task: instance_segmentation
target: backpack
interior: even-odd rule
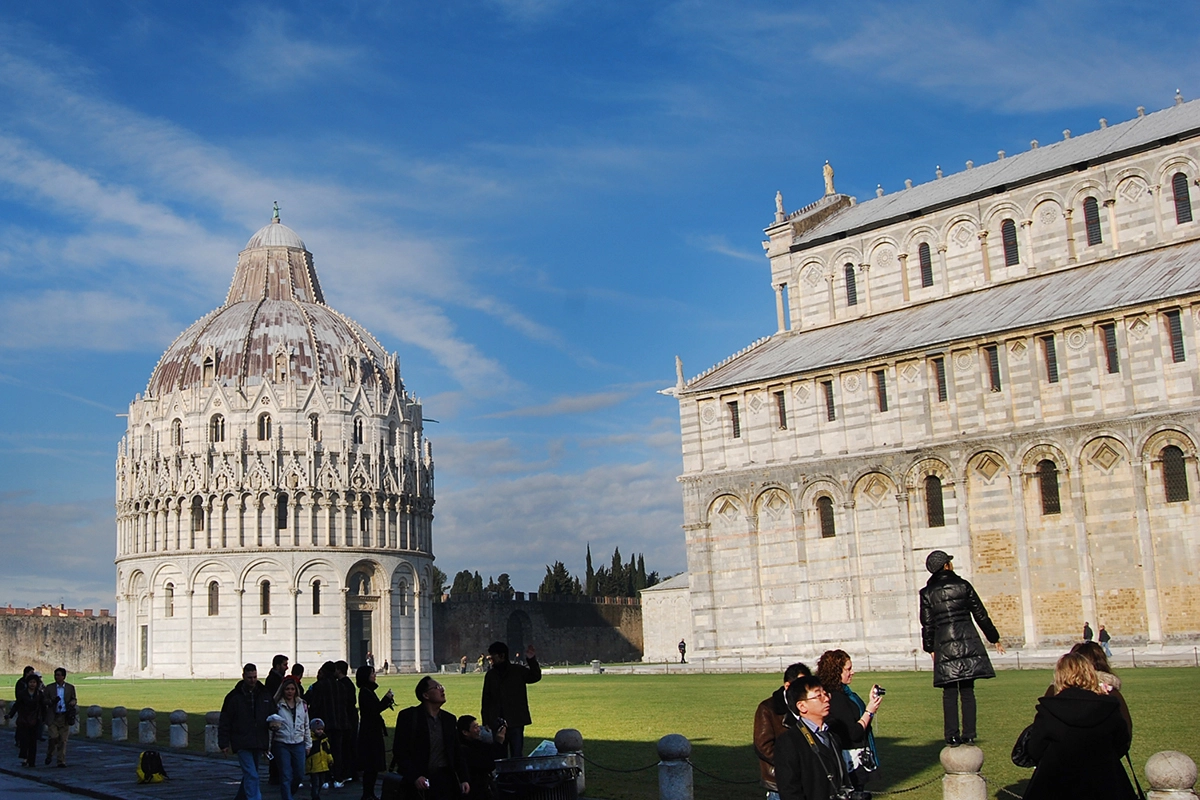
[[[161,757],[158,752],[150,750],[140,753],[137,764],[138,784],[157,783],[162,782],[167,778]]]

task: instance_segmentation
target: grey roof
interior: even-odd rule
[[[640,591],[647,592],[685,589],[689,588],[689,576],[686,571]]]
[[[1190,242],[1056,272],[813,330],[778,333],[687,383],[684,393],[704,392],[943,346],[956,341],[985,337],[1200,292],[1200,242]]]
[[[276,220],[262,228],[251,237],[244,249],[267,247],[292,247],[307,250],[306,246],[295,231]]]
[[[1153,146],[1163,141],[1200,134],[1200,100],[1186,103],[985,164],[892,194],[874,198],[850,207],[794,239],[792,249],[801,249],[843,234],[874,228],[981,194],[988,194],[1002,187],[1013,187],[1084,162],[1097,163]]]

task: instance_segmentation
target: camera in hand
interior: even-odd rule
[[[498,717],[495,721],[492,728],[493,732],[495,732],[507,727],[507,721],[502,717]]]
[[[886,694],[886,689],[880,685],[876,684],[873,688],[874,695],[882,697]]]
[[[872,795],[869,791],[844,787],[837,791],[832,800],[872,800]]]

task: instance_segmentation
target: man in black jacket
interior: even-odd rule
[[[218,731],[218,745],[224,753],[236,753],[242,772],[242,783],[239,796],[244,793],[246,800],[261,800],[258,760],[260,755],[269,748],[269,733],[267,719],[275,711],[276,705],[273,698],[258,680],[256,664],[248,663],[243,667],[243,680],[226,695],[222,706]]]
[[[943,688],[944,733],[947,744],[973,743],[977,735],[974,680],[995,677],[987,651],[972,621],[978,624],[989,642],[995,644],[999,655],[1005,652],[996,629],[971,584],[953,571],[952,556],[941,550],[934,550],[926,558],[926,568],[932,574],[925,587],[920,590],[920,616],[924,652],[932,654],[934,666],[934,686]],[[962,727],[959,727],[958,710],[960,694],[962,699]]]
[[[495,732],[498,720],[504,720],[507,726],[506,744],[510,757],[523,757],[523,728],[531,723],[526,686],[541,680],[541,671],[536,656],[535,648],[530,644],[526,649],[527,666],[510,663],[508,646],[503,642],[498,641],[491,644],[488,651],[492,666],[484,678],[482,693],[481,722]]]
[[[802,676],[793,681],[786,692],[788,707],[796,711],[800,720],[775,741],[775,772],[780,800],[830,800],[839,790],[850,788],[837,744],[825,721],[829,711],[830,697],[817,678]]]
[[[445,688],[431,676],[425,676],[416,684],[415,693],[420,704],[403,710],[398,715],[395,729],[392,762],[402,776],[401,783],[406,797],[415,799],[422,796],[426,800],[451,800],[470,792],[467,766],[457,742],[457,719],[442,709],[446,701]]]
[[[785,695],[787,689],[793,681],[802,676],[811,676],[811,671],[808,666],[800,662],[795,662],[784,671],[782,686],[759,704],[755,712],[753,734],[754,747],[759,760],[761,782],[767,792],[768,800],[778,800],[778,792],[775,779],[774,754],[776,740],[781,737],[796,716],[788,711]]]

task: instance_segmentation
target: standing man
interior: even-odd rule
[[[485,676],[482,691],[481,716],[482,722],[494,731],[507,724],[506,746],[510,757],[523,757],[523,728],[531,723],[526,686],[541,680],[541,671],[533,644],[526,647],[527,666],[509,663],[509,648],[504,642],[496,641],[490,645],[488,652],[492,667]]]
[[[247,800],[262,800],[258,762],[260,755],[269,749],[269,731],[267,719],[275,711],[276,705],[273,697],[257,679],[256,664],[248,663],[243,668],[243,679],[226,696],[222,706],[218,731],[218,744],[223,753],[236,753],[242,773],[241,796],[242,792]]]
[[[44,690],[44,700],[46,708],[46,718],[48,741],[48,748],[44,763],[49,766],[53,757],[57,755],[57,767],[62,768],[66,767],[65,753],[70,730],[77,718],[77,702],[75,686],[66,682],[67,669],[60,667],[54,670],[55,682]]]
[[[1106,655],[1110,658],[1113,656],[1110,646],[1111,636],[1107,631],[1104,624],[1100,624],[1099,629],[1099,641]]]
[[[341,784],[354,779],[358,772],[357,759],[357,734],[359,726],[359,715],[357,705],[357,688],[354,681],[348,677],[349,666],[347,661],[340,660],[334,663],[334,673],[336,677],[333,690],[337,693],[337,718],[344,735],[331,737],[334,747],[338,748],[340,738],[340,749],[334,749],[334,760],[335,788],[341,788]]]
[[[1089,642],[1093,641],[1094,634],[1089,622],[1085,621],[1083,628],[1083,642]]]
[[[944,735],[946,743],[952,746],[973,743],[977,735],[974,680],[994,677],[995,673],[972,619],[979,625],[988,641],[995,644],[999,655],[1005,652],[996,629],[971,584],[953,571],[952,556],[940,550],[933,550],[926,559],[926,568],[932,574],[925,587],[920,590],[920,617],[924,651],[932,654],[934,667],[934,686],[943,688]],[[960,694],[962,699],[962,724],[960,729],[958,710]]]
[[[790,728],[789,717],[794,719],[794,715],[789,712],[786,700],[786,692],[791,683],[800,677],[811,677],[811,671],[805,664],[798,662],[789,666],[784,672],[782,686],[759,704],[755,712],[753,736],[755,750],[759,760],[761,783],[766,790],[768,800],[779,800],[775,769],[775,742]]]
[[[265,688],[273,699],[280,687],[284,678],[288,674],[289,658],[281,654],[276,654],[272,660],[272,667],[265,680]],[[277,761],[271,758],[268,762],[269,785],[278,785],[280,781],[280,767]]]
[[[685,639],[681,639],[678,645],[678,649],[680,656],[680,663],[686,663],[685,657],[687,648]]]
[[[430,676],[425,676],[416,684],[415,693],[420,705],[403,709],[397,717],[395,732],[392,763],[404,777],[402,786],[406,798],[430,800],[452,800],[470,793],[469,775],[464,752],[458,745],[457,718],[442,709],[446,701],[445,688]]]
[[[846,774],[838,746],[825,721],[829,713],[830,697],[817,678],[802,676],[793,681],[786,692],[788,707],[798,715],[798,721],[775,742],[775,768],[780,800],[828,800],[836,796],[840,790],[852,788]]]

